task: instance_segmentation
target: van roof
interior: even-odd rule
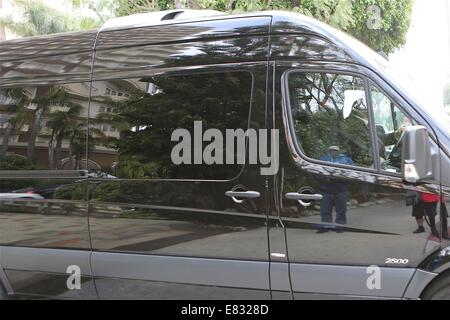
[[[166,11],[138,15],[140,19],[127,17],[121,18],[114,18],[98,30],[90,30],[16,39],[0,42],[0,77],[9,74],[19,62],[24,67],[35,70],[37,64],[42,66],[42,61],[35,58],[52,57],[52,64],[57,63],[63,65],[71,64],[78,65],[76,73],[85,74],[90,73],[89,62],[94,46],[100,50],[113,47],[168,43],[198,41],[202,39],[225,38],[241,36],[251,37],[271,34],[276,35],[296,34],[317,36],[332,44],[334,50],[338,50],[345,61],[379,66],[384,64],[386,60],[355,39],[340,31],[317,20],[300,14],[283,11],[268,11],[239,14],[222,14],[216,11],[208,10],[170,10]]]
[[[80,31],[13,39],[0,42],[0,61],[19,60],[39,56],[63,54],[75,52],[89,51],[93,49],[97,35],[106,32],[145,27],[156,26],[160,29],[176,24],[182,25],[192,22],[198,22],[207,26],[210,22],[209,37],[220,37],[224,35],[223,30],[217,26],[219,21],[242,20],[250,20],[249,18],[266,17],[272,20],[271,33],[313,33],[324,36],[331,36],[339,31],[316,20],[297,13],[282,11],[268,11],[239,14],[227,14],[212,10],[169,10],[167,11],[153,12],[110,19],[99,29]],[[185,39],[179,39],[179,34],[175,33],[168,33],[170,38],[166,38],[167,43]],[[237,35],[235,31],[242,32],[238,30],[233,30],[233,35]]]
[[[187,11],[173,10],[139,15],[139,18],[116,18],[108,22],[101,29],[47,35],[28,38],[21,38],[0,42],[0,85],[11,85],[26,78],[35,80],[39,77],[75,77],[74,80],[81,81],[88,78],[91,73],[91,61],[94,47],[99,50],[137,46],[157,45],[196,42],[235,38],[259,39],[270,34],[274,35],[273,52],[288,44],[283,37],[287,35],[314,37],[322,39],[320,45],[325,53],[332,53],[321,57],[326,60],[335,60],[365,64],[373,64],[373,58],[385,60],[358,41],[342,32],[314,19],[296,13],[281,11],[268,11],[240,14],[223,14],[213,11],[194,10]],[[310,52],[305,52],[305,59],[318,57],[309,57]],[[270,54],[264,55],[269,58]]]
[[[176,9],[174,10],[169,10],[135,14],[127,16],[112,18],[106,21],[100,29],[102,31],[114,29],[149,26],[152,25],[157,25],[169,22],[178,21],[191,21],[195,19],[227,15],[227,13],[214,10],[204,10],[182,9]]]

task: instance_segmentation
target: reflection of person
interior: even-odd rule
[[[381,125],[376,125],[377,138],[378,142],[379,150],[380,157],[385,158],[385,152],[386,146],[395,145],[400,139],[401,134],[403,129],[399,129],[390,133],[386,133],[384,127]]]
[[[444,203],[444,199],[442,199],[440,211],[442,226],[441,225],[442,234],[442,238],[445,239],[449,240],[448,229],[448,217],[449,217],[445,202]]]
[[[405,117],[402,125],[396,130],[392,132],[387,133],[382,125],[378,124],[375,125],[380,160],[383,164],[386,160],[386,147],[388,146],[395,145],[399,142],[402,135],[406,128],[410,123],[409,119]],[[351,125],[359,128],[358,131],[365,134],[363,141],[357,141],[362,139],[362,137],[356,137],[350,142],[355,143],[364,146],[371,146],[369,131],[370,133],[369,125],[368,114],[366,109],[353,109],[350,114],[349,118],[359,119],[358,124],[351,123]]]
[[[416,219],[418,227],[413,233],[421,233],[425,232],[424,223],[424,219],[425,215],[428,219],[431,230],[432,235],[439,238],[440,236],[436,226],[437,204],[439,203],[440,199],[439,195],[434,194],[430,193],[420,193],[417,199],[413,205],[412,214]],[[445,203],[442,202],[442,210],[444,218],[446,222],[447,215]],[[443,229],[442,237],[446,238],[448,237],[446,225]]]
[[[319,180],[319,188],[322,198],[320,205],[321,215],[321,221],[331,223],[332,221],[332,214],[333,206],[336,210],[336,218],[335,220],[337,224],[346,224],[347,196],[348,187],[349,183],[345,181],[339,181],[321,177]],[[321,157],[320,160],[334,163],[352,165],[354,164],[351,158],[342,153],[341,152],[339,146],[330,146],[328,149],[328,154]],[[317,233],[322,233],[327,231],[327,229],[321,229]],[[336,229],[336,231],[340,231],[343,229]]]
[[[352,159],[357,165],[369,167],[373,164],[372,147],[371,138],[367,114],[367,110],[364,105],[357,107],[353,106],[349,116],[345,119],[339,134],[341,139],[346,146],[346,151],[351,155]]]

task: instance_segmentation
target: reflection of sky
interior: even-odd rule
[[[450,0],[415,0],[412,16],[411,25],[407,35],[407,41],[404,47],[392,54],[389,58],[395,68],[400,72],[405,74],[411,81],[412,92],[417,94],[420,101],[427,103],[427,108],[433,108],[437,106],[443,106],[443,86],[450,81]]]
[[[188,47],[184,50],[181,52],[176,54],[176,56],[196,56],[201,55],[206,53],[193,46],[189,46],[191,47]]]

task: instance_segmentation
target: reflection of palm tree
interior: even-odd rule
[[[137,89],[129,94],[131,95],[126,99],[119,100],[115,100],[110,97],[101,97],[101,102],[109,107],[113,110],[117,110],[119,112],[104,112],[96,114],[96,118],[91,120],[91,124],[100,124],[107,123],[113,126],[120,132],[121,132],[130,128],[129,122],[126,115],[122,111],[127,110],[128,105],[142,100],[146,93],[143,91]],[[116,139],[110,137],[108,142],[115,142]]]
[[[78,123],[73,123],[71,127],[70,127],[68,131],[69,139],[69,168],[66,169],[80,169],[80,163],[82,156],[86,149],[86,142],[85,144],[86,135],[85,124],[80,122]]]
[[[69,93],[65,87],[59,86],[55,86],[48,88],[38,88],[36,98],[32,100],[36,107],[34,114],[34,119],[31,125],[31,130],[27,150],[27,156],[31,161],[36,162],[36,156],[35,147],[37,135],[39,134],[41,122],[42,118],[45,113],[49,112],[51,107],[56,106],[67,106],[71,103]],[[44,91],[45,89],[45,93],[41,95],[38,95]]]
[[[89,153],[95,146],[98,141],[103,141],[107,138],[102,131],[98,129],[94,128],[89,128],[89,131],[87,131],[86,126],[84,122],[71,123],[73,124],[67,129],[67,135],[69,139],[69,168],[65,169],[77,169],[77,170],[81,168],[81,161],[83,157],[86,153],[86,140],[90,141],[87,147]],[[87,163],[85,168],[88,168]]]
[[[18,129],[23,126],[26,122],[30,120],[30,114],[27,110],[26,106],[29,102],[30,98],[27,91],[23,89],[17,88],[8,88],[4,89],[0,89],[0,95],[1,95],[12,100],[15,104],[8,109],[15,115],[9,117],[7,125],[3,135],[3,140],[2,145],[0,151],[0,159],[5,159],[7,151],[11,134],[14,130]]]
[[[61,155],[62,143],[63,139],[69,132],[78,127],[79,122],[78,118],[82,110],[82,106],[78,104],[73,103],[69,101],[64,107],[69,109],[66,111],[56,111],[48,114],[47,127],[51,129],[50,139],[48,143],[49,147],[48,149],[49,163],[49,169],[60,169],[61,161]],[[54,153],[56,148],[56,154]]]

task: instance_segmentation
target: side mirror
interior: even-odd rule
[[[434,179],[433,156],[431,146],[427,130],[424,126],[416,125],[414,126],[410,126],[406,128],[403,139],[402,160],[402,171],[404,180],[409,183],[418,183],[428,179]]]

